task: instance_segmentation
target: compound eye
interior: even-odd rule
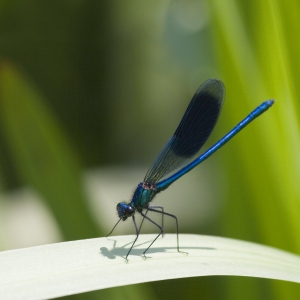
[[[131,217],[133,214],[135,210],[130,206],[127,206],[125,211],[126,217]]]
[[[134,214],[135,210],[133,207],[125,203],[121,202],[117,204],[117,207],[116,207],[119,218],[120,218],[124,221],[129,217],[130,217]]]
[[[116,207],[116,208],[119,218],[123,218],[121,219],[126,220],[125,212],[126,208],[123,203],[118,203]]]

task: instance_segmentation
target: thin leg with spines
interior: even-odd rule
[[[152,208],[154,207],[148,207],[146,214],[149,211],[158,212],[156,213],[161,213],[161,214],[169,216],[175,219],[176,225],[177,244],[177,251],[181,253],[185,253],[188,254],[186,252],[180,251],[179,247],[178,222],[177,217],[174,215],[167,213],[163,211],[159,211],[155,209]],[[143,254],[145,258],[145,254],[149,249],[152,245],[163,232],[163,228],[151,219],[141,212],[142,216],[158,227],[160,229],[160,233],[157,236],[143,253]]]
[[[136,224],[135,217],[136,216],[132,215],[132,219],[135,227],[136,233],[136,237],[129,250],[127,254],[125,260],[126,258],[126,262],[128,262],[128,259],[127,258],[131,251],[139,236],[140,231],[139,230]]]

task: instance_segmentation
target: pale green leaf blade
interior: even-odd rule
[[[189,253],[187,255],[176,252],[176,235],[166,235],[163,239],[158,239],[148,253],[148,257],[145,261],[141,255],[155,235],[141,235],[138,241],[138,246],[132,251],[127,264],[124,258],[135,236],[119,236],[108,239],[101,238],[60,243],[9,251],[0,252],[0,291],[1,299],[45,299],[96,290],[151,281],[200,276],[224,275],[257,277],[284,280],[300,283],[300,257],[277,249],[248,242],[218,237],[194,235],[180,235],[180,242],[181,250]]]

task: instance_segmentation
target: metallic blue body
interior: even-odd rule
[[[134,193],[132,200],[129,204],[130,205],[135,208],[138,210],[136,211],[142,211],[142,209],[146,208],[153,199],[156,194],[157,194],[157,190],[153,187],[153,188],[150,187],[145,185],[145,183],[141,182],[137,187]]]
[[[260,105],[255,109],[243,120],[237,125],[228,133],[216,143],[205,152],[186,166],[184,167],[173,175],[157,183],[156,187],[159,192],[167,188],[171,184],[182,176],[190,171],[199,164],[205,160],[220,148],[226,143],[234,136],[252,121],[257,117],[267,110],[267,109],[273,105],[274,100],[267,100]]]
[[[155,211],[165,215],[171,216],[175,219],[177,228],[177,249],[179,252],[178,232],[178,224],[176,216],[170,214],[165,212],[162,207],[157,207],[149,206],[155,195],[169,187],[172,183],[191,170],[210,156],[219,149],[247,125],[273,105],[274,100],[269,100],[264,102],[254,110],[228,133],[200,156],[193,160],[194,155],[199,151],[211,133],[218,119],[223,103],[225,92],[224,85],[220,80],[214,79],[209,79],[200,86],[193,97],[177,129],[171,138],[151,165],[145,177],[143,182],[139,183],[133,195],[132,199],[129,203],[121,202],[117,205],[117,212],[120,219],[113,229],[111,233],[120,220],[125,221],[128,217],[132,217],[136,231],[136,238],[127,254],[126,260],[137,239],[142,225],[138,228],[136,224],[134,215],[136,211],[159,228],[160,232],[156,238],[144,252],[144,255],[154,242],[163,233],[163,225],[159,225],[147,216],[147,211]]]

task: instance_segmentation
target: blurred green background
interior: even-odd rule
[[[299,101],[300,87],[298,80],[300,73],[300,3],[296,0],[245,1],[241,0],[163,0],[159,1],[117,0],[46,0],[40,1],[2,0],[0,4],[0,170],[1,174],[0,227],[0,249],[4,250],[46,243],[105,236],[117,220],[115,205],[122,200],[129,200],[134,187],[141,180],[151,162],[175,129],[191,97],[201,82],[210,77],[220,78],[226,84],[226,100],[220,120],[207,144],[210,145],[226,133],[248,113],[263,101],[270,98],[276,99],[275,105],[206,162],[172,186],[154,202],[179,217],[180,233],[211,234],[257,242],[300,254],[300,178]],[[253,278],[207,277],[165,281],[111,289],[66,297],[66,299],[183,299],[299,299],[300,288],[297,284]],[[131,223],[127,229],[116,233],[135,233]],[[167,232],[175,232],[172,223]]]

